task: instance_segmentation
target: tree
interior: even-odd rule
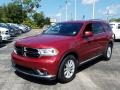
[[[42,0],[12,0],[14,4],[15,3],[17,5],[21,5],[21,8],[25,11],[31,13],[32,12],[34,8],[39,8],[40,6],[40,1]]]
[[[0,9],[0,21],[3,22],[17,23],[22,23],[25,18],[27,18],[27,16],[26,12],[22,10],[20,5],[17,5],[13,3],[9,3],[8,5],[1,6]]]
[[[115,21],[116,22],[120,22],[120,18],[114,18],[110,19],[110,21],[111,22]]]
[[[49,25],[50,23],[50,18],[44,16],[43,12],[38,13],[33,9],[35,8],[39,8],[40,6],[39,2],[42,0],[12,0],[14,2],[10,3],[6,4],[8,5],[0,6],[0,22],[4,22],[9,23],[7,22],[12,23],[16,23],[20,24],[22,23],[32,27],[41,27],[45,25],[45,24]],[[30,15],[31,13],[31,17]]]
[[[7,11],[8,22],[17,23],[22,23],[25,18],[27,18],[27,16],[26,12],[22,10],[20,5],[17,5],[13,3],[9,3],[7,7],[6,13]]]
[[[37,26],[35,22],[31,19],[28,17],[23,21],[22,25],[23,24],[26,25],[32,28],[36,28]]]
[[[44,22],[45,18],[43,12],[39,13],[35,13],[33,16],[33,18],[36,23],[39,27],[43,27],[44,26]]]
[[[6,11],[6,6],[1,6],[0,9],[0,22],[6,22],[7,20],[6,14],[5,9]]]
[[[44,25],[50,25],[50,18],[48,17],[46,17],[44,21]]]

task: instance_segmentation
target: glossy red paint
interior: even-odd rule
[[[52,56],[42,56],[38,58],[33,58],[17,55],[17,54],[13,52],[12,55],[12,62],[15,64],[17,64],[24,67],[30,68],[34,70],[42,70],[40,69],[47,71],[47,72],[49,75],[53,75],[57,76],[57,74],[59,70],[60,65],[64,57],[68,54],[73,53],[77,56],[78,62],[79,63],[80,63],[86,60],[101,54],[105,51],[107,46],[109,42],[112,42],[113,44],[112,34],[114,34],[110,31],[105,29],[105,27],[102,27],[104,31],[100,33],[91,35],[93,34],[87,31],[88,29],[86,30],[86,26],[89,24],[97,23],[106,24],[105,22],[101,21],[95,21],[89,20],[91,21],[82,21],[66,22],[63,23],[83,23],[83,25],[81,29],[77,35],[73,36],[69,36],[51,35],[40,35],[29,37],[19,40],[15,43],[15,46],[21,46],[31,48],[40,48],[38,49],[45,48],[54,48],[58,50],[59,51],[58,55]],[[85,30],[87,33],[87,36],[89,33],[89,37],[84,36]]]

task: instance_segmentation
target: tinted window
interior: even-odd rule
[[[101,23],[93,23],[92,26],[92,30],[94,34],[98,34],[104,32],[104,31],[103,27]]]
[[[112,28],[110,27],[111,26],[106,24],[106,26],[107,30],[112,31]]]
[[[68,35],[73,36],[77,34],[80,30],[83,24],[81,23],[58,23],[54,25],[49,27],[43,34],[56,35]]]
[[[86,26],[84,32],[87,31],[92,31],[92,24],[91,23],[87,25]]]
[[[1,23],[0,23],[0,27],[7,28],[9,27],[5,24]]]
[[[115,25],[111,24],[113,25],[109,24],[111,25],[104,23],[103,25],[105,29],[105,30],[109,31],[113,31],[112,30],[113,27],[111,27]]]
[[[118,29],[120,29],[120,24],[118,24]]]

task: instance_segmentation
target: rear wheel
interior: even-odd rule
[[[113,38],[115,42],[116,38],[115,34],[114,33]]]
[[[65,57],[62,62],[58,73],[58,80],[63,83],[66,83],[74,79],[76,71],[76,59],[73,55],[69,55]]]
[[[103,55],[103,57],[104,57],[106,61],[111,59],[112,53],[112,46],[113,45],[109,44],[106,50]]]

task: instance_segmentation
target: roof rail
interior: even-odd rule
[[[101,21],[107,23],[109,23],[109,21],[101,19],[89,19],[92,21]]]
[[[107,20],[99,19],[91,19],[89,20],[96,21],[105,21]]]

